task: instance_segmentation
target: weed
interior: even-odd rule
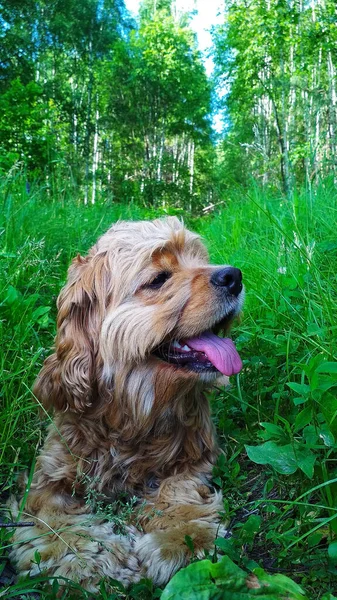
[[[214,470],[215,483],[223,488],[224,511],[230,520],[231,537],[217,541],[217,549],[247,571],[261,566],[271,573],[277,571],[293,578],[305,589],[310,599],[327,598],[337,590],[337,467],[337,361],[336,342],[337,252],[335,218],[337,207],[337,194],[331,187],[322,185],[314,194],[297,194],[296,202],[263,192],[254,186],[248,193],[238,190],[229,193],[225,207],[218,213],[202,219],[187,218],[187,224],[205,236],[213,263],[234,264],[242,269],[247,293],[243,317],[232,333],[244,363],[243,371],[227,390],[215,390],[210,395],[219,438],[224,453]],[[152,218],[153,210],[107,203],[84,207],[65,190],[58,201],[49,199],[42,188],[32,186],[30,194],[25,190],[24,182],[18,178],[1,182],[4,209],[1,216],[0,279],[0,327],[2,342],[0,365],[3,388],[1,393],[0,482],[3,496],[14,489],[17,472],[30,468],[43,438],[46,426],[29,391],[45,357],[49,353],[55,332],[56,298],[66,276],[66,270],[72,256],[85,251],[118,218]],[[151,582],[142,582],[127,592],[117,582],[115,592],[103,582],[100,598],[159,598]],[[10,598],[39,589],[40,599],[57,597],[58,583],[46,584],[42,574],[36,581],[14,585],[3,597]],[[111,506],[111,517],[121,527],[135,504],[131,502]],[[70,581],[61,598],[73,598],[80,592]],[[0,538],[5,552],[11,534],[6,528],[0,528]],[[95,508],[106,512],[106,505]],[[89,597],[83,589],[81,598]]]

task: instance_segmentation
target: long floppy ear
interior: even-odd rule
[[[68,281],[59,296],[57,303],[58,310],[57,329],[54,354],[47,358],[32,391],[47,409],[53,407],[57,410],[69,410],[82,413],[92,405],[97,395],[97,377],[96,368],[98,349],[99,333],[105,307],[108,297],[107,289],[108,283],[104,255],[92,255],[85,258],[78,256],[72,263],[68,272]]]

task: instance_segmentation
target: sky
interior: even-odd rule
[[[224,17],[219,16],[220,10],[222,7],[221,11],[223,15],[223,0],[176,0],[177,11],[188,12],[195,10],[196,14],[192,19],[190,25],[192,29],[197,33],[199,47],[204,55],[204,65],[209,76],[213,68],[212,60],[207,57],[207,51],[211,44],[211,39],[210,30],[212,26],[222,22]],[[139,6],[141,0],[125,0],[126,7],[133,13],[137,15]]]

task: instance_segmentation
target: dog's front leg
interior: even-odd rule
[[[168,478],[162,482],[156,496],[148,504],[144,514],[141,518],[141,524],[145,534],[136,543],[136,553],[143,569],[143,574],[159,585],[166,583],[178,569],[188,564],[193,555],[202,558],[205,550],[211,550],[218,535],[223,535],[225,531],[220,522],[219,511],[223,510],[222,496],[221,492],[212,491],[200,478],[186,475],[180,475]],[[186,544],[186,535],[190,538],[191,542]]]
[[[56,434],[52,432],[38,460],[32,484],[22,513],[15,498],[11,498],[8,503],[13,519],[18,519],[30,526],[16,528],[12,540],[12,548],[10,556],[20,575],[33,577],[41,574],[53,578],[58,578],[60,586],[67,585],[67,579],[74,581],[90,592],[98,592],[102,577],[116,579],[127,585],[139,579],[139,565],[134,553],[134,541],[138,534],[134,527],[126,527],[125,534],[119,535],[113,523],[94,514],[89,504],[81,497],[71,492],[75,488],[76,474],[66,449],[58,442]],[[63,475],[68,472],[68,481]]]

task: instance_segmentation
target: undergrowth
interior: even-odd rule
[[[227,390],[214,390],[210,395],[219,438],[225,453],[214,469],[214,481],[224,492],[224,511],[229,518],[232,537],[218,539],[215,547],[241,568],[249,572],[262,567],[268,572],[287,575],[301,585],[309,599],[328,598],[337,590],[337,361],[337,329],[336,308],[337,276],[337,243],[336,234],[337,194],[332,184],[327,182],[313,193],[298,193],[290,200],[264,192],[253,186],[249,191],[235,190],[229,194],[220,211],[206,217],[186,217],[187,225],[204,235],[213,263],[234,265],[242,268],[246,291],[246,302],[241,321],[232,331],[245,367]],[[79,252],[84,254],[102,232],[118,218],[150,218],[160,215],[144,207],[106,203],[84,207],[72,190],[61,189],[55,201],[38,184],[27,192],[20,176],[1,181],[2,198],[0,264],[0,325],[2,344],[0,363],[2,385],[0,411],[0,486],[3,499],[15,488],[18,471],[31,469],[45,433],[47,417],[42,418],[31,396],[30,388],[53,342],[56,315],[55,302],[71,258]],[[6,589],[6,598],[22,597],[32,590],[40,590],[39,598],[56,598],[59,593],[57,582],[46,584],[43,574],[35,581],[23,582]],[[147,580],[126,591],[117,582],[115,595],[107,592],[103,581],[99,598],[157,598],[161,593]],[[5,565],[11,530],[0,528],[0,577]],[[69,583],[61,598],[78,597],[78,585]]]

